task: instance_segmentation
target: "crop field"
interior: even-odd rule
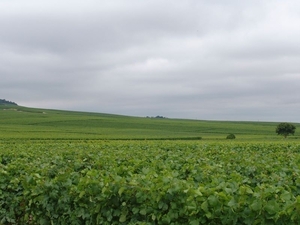
[[[28,141],[0,141],[0,224],[189,224],[193,225],[208,224],[300,224],[300,146],[297,142],[279,141],[275,143],[269,142],[241,142],[165,141],[90,141]]]
[[[0,225],[24,224],[61,225],[127,224],[131,225],[186,224],[192,225],[209,224],[249,224],[300,224],[300,146],[298,133],[285,139],[275,134],[276,123],[268,122],[243,122],[145,118],[96,113],[74,112],[56,110],[38,109],[7,105],[0,105]],[[231,133],[235,134],[236,140],[225,140],[226,136]]]
[[[283,138],[276,135],[275,130],[278,123],[270,122],[253,122],[211,121],[172,119],[162,119],[135,117],[106,114],[97,113],[75,112],[56,110],[40,109],[36,109],[17,106],[0,106],[0,140],[21,140],[46,140],[107,140],[111,139],[118,140],[138,139],[142,140],[149,139],[197,139],[201,138],[204,140],[224,140],[228,134],[234,133],[238,140],[279,140]],[[295,136],[289,138],[291,139],[299,139],[299,134],[296,132]],[[295,124],[296,127],[300,130],[299,124]]]

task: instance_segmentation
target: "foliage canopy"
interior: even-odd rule
[[[58,224],[62,225],[75,224],[93,224],[109,225],[113,224],[160,225],[168,224],[179,225],[221,224],[225,225],[240,224],[254,224],[299,225],[300,217],[300,166],[299,143],[288,143],[284,141],[275,143],[209,142],[204,143],[197,141],[111,141],[20,141],[0,142],[0,225],[19,224]],[[286,150],[290,156],[286,161]]]
[[[286,123],[282,123],[278,124],[277,129],[276,127],[276,132],[278,135],[282,135],[286,138],[287,136],[291,134],[294,135],[296,128],[293,124],[288,123],[284,122]]]
[[[228,134],[230,135],[227,135],[226,139],[235,139],[237,137],[233,134]]]
[[[14,102],[3,99],[0,99],[0,105],[18,105]]]

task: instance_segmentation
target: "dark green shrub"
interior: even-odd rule
[[[226,139],[235,139],[236,138],[234,134],[231,134],[227,135]]]

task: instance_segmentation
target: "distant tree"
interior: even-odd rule
[[[276,133],[279,135],[285,136],[283,137],[285,138],[289,135],[291,134],[294,135],[296,128],[293,124],[288,123],[284,122],[286,123],[282,123],[278,124],[277,128],[276,129]]]
[[[167,119],[167,117],[162,116],[158,115],[154,117],[150,117],[148,116],[145,118],[149,118],[160,119]]]
[[[5,104],[12,105],[18,105],[14,102],[3,99],[0,99],[0,104],[3,105],[7,105]]]
[[[154,118],[163,119],[166,117],[162,116],[159,116],[159,115]]]
[[[234,134],[231,134],[227,135],[226,139],[235,139],[236,138]]]

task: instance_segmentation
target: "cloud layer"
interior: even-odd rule
[[[300,2],[295,0],[280,1],[276,0],[250,1],[167,0],[163,1],[153,0],[140,1],[136,0],[123,1],[119,0],[58,1],[30,0],[26,1],[13,0],[0,2],[0,72],[1,76],[0,89],[0,97],[13,101],[25,106],[102,112],[142,116],[152,116],[161,115],[169,117],[221,120],[287,121],[300,122],[298,114],[300,107]]]

